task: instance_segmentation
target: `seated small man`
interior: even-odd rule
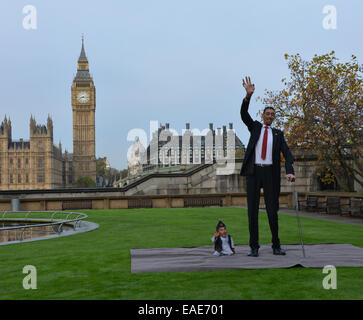
[[[215,243],[215,248],[214,255],[216,256],[227,255],[231,255],[235,254],[235,249],[234,243],[232,238],[228,233],[227,235],[226,225],[221,221],[219,221],[216,228],[214,235],[211,240]]]

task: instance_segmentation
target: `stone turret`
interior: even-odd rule
[[[10,118],[8,119],[6,118],[6,114],[4,118],[4,119],[0,126],[0,136],[4,138],[7,138],[10,142],[12,138],[12,133],[11,122]]]
[[[47,123],[47,131],[51,137],[52,135],[53,137],[53,122],[49,115],[48,114]]]
[[[10,119],[8,120],[5,116],[3,121],[0,126],[0,152],[6,152],[8,148],[8,146],[11,142],[12,138],[12,134],[11,123]]]
[[[53,124],[52,119],[48,116],[47,122],[47,126],[43,125],[37,124],[35,119],[31,116],[30,121],[30,137],[40,136],[44,136],[53,137]]]

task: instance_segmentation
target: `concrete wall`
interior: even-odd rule
[[[62,194],[52,194],[52,198],[50,198],[41,193],[36,195],[24,195],[20,197],[20,211],[58,211],[62,210],[62,201],[79,200],[91,200],[92,204],[92,209],[98,209],[102,210],[107,209],[127,209],[129,205],[129,200],[142,199],[151,199],[153,208],[180,208],[184,207],[184,199],[188,197],[220,197],[223,203],[223,206],[247,206],[247,202],[246,193],[203,194],[194,195],[192,194],[168,195],[150,195],[126,196],[116,195],[111,191],[107,196],[103,196],[96,193],[90,193],[81,197],[71,193],[66,197]],[[291,193],[281,193],[280,198],[280,208],[293,208],[293,199]],[[11,211],[11,198],[6,199],[2,195],[0,198],[0,211]],[[264,204],[263,193],[261,193],[260,207],[264,209]]]

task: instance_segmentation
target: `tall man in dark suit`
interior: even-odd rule
[[[246,90],[246,96],[243,100],[240,111],[242,120],[248,128],[251,134],[248,144],[240,174],[246,177],[249,227],[250,236],[250,240],[249,244],[251,249],[248,255],[258,257],[259,242],[258,237],[258,215],[260,196],[260,188],[263,187],[264,198],[272,237],[272,244],[273,254],[278,255],[286,255],[285,251],[280,246],[280,241],[278,235],[278,218],[277,213],[279,209],[280,180],[281,172],[281,160],[280,153],[282,152],[285,158],[286,177],[287,181],[295,181],[293,162],[293,157],[286,143],[283,132],[275,128],[270,127],[275,117],[275,110],[271,107],[266,107],[263,112],[262,116],[263,124],[258,121],[252,119],[248,112],[249,103],[255,89],[249,77],[243,80],[243,86]]]

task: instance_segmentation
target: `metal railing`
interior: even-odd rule
[[[3,226],[0,226],[0,236],[4,232],[8,231],[8,240],[9,238],[9,233],[15,231],[15,240],[23,241],[25,232],[33,232],[33,229],[40,228],[35,232],[42,233],[48,233],[53,232],[53,234],[57,233],[59,235],[63,230],[63,225],[70,225],[75,230],[80,227],[81,222],[88,217],[86,214],[78,212],[49,211],[48,211],[0,211],[0,225],[3,221]],[[12,223],[29,223],[24,225],[14,226],[4,226],[4,222],[6,221]],[[47,227],[51,227],[51,231],[46,231]],[[62,216],[62,218],[56,217],[58,214]],[[35,215],[42,216],[35,218]],[[17,214],[17,218],[13,216]],[[18,238],[18,231],[20,235]],[[2,238],[0,237],[0,243]],[[13,241],[12,239],[7,241]]]

